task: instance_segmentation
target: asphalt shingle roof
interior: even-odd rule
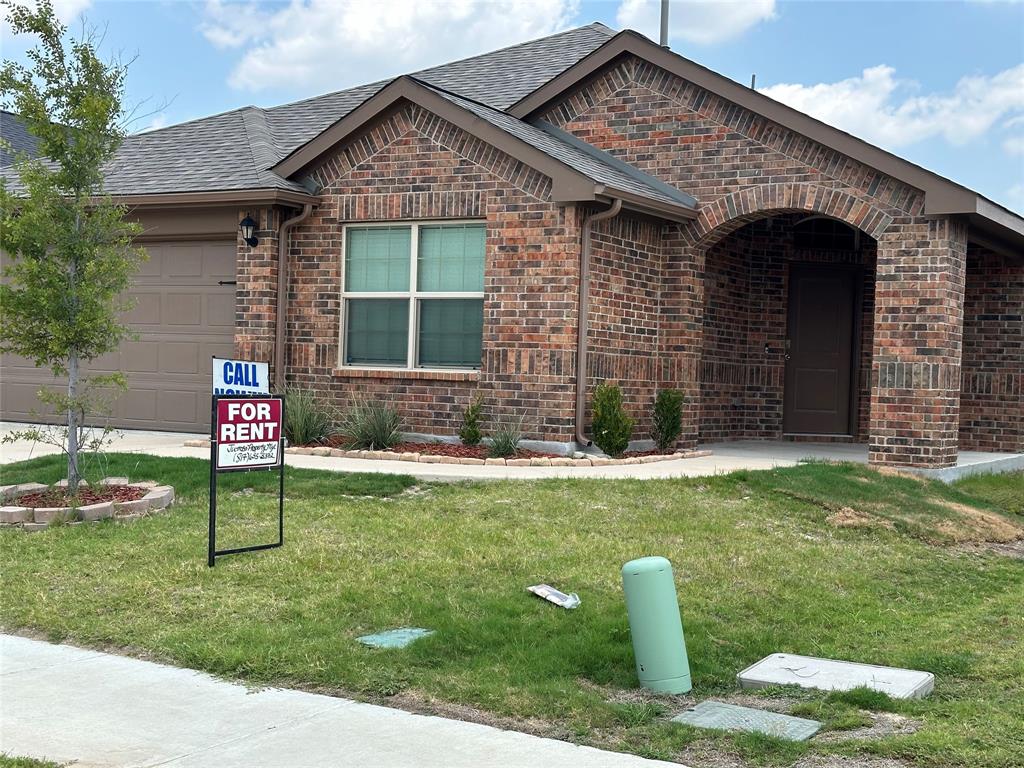
[[[270,171],[277,162],[325,130],[382,89],[389,81],[381,81],[267,109],[251,106],[128,137],[105,173],[105,192],[115,195],[138,195],[177,192],[223,191],[249,189],[275,189],[305,192],[303,187]],[[585,151],[554,135],[502,112],[607,42],[616,33],[607,27],[597,23],[485,54],[423,70],[411,75],[445,98],[588,177],[611,188],[674,204],[685,203],[687,197],[638,172],[626,173],[601,157],[599,150]],[[36,144],[15,115],[2,113],[3,136],[17,149],[33,153]],[[11,165],[5,152],[3,165]]]
[[[12,166],[18,153],[25,153],[31,156],[35,156],[37,147],[37,139],[29,133],[24,123],[18,115],[4,110],[0,110],[0,163],[0,167]]]

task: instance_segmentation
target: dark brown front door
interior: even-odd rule
[[[784,432],[794,434],[849,434],[850,423],[856,270],[837,266],[793,263],[790,269],[788,307],[788,328],[784,404]]]

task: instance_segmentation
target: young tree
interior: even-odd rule
[[[56,18],[50,0],[40,0],[31,8],[2,0],[12,32],[36,37],[37,43],[27,54],[31,67],[5,59],[0,70],[0,95],[5,107],[19,114],[37,140],[39,158],[18,157],[12,177],[0,179],[0,247],[10,260],[0,290],[0,350],[21,355],[67,379],[66,392],[41,391],[40,399],[66,416],[66,449],[68,465],[69,495],[76,495],[80,478],[79,454],[85,420],[97,403],[97,390],[125,384],[120,374],[84,380],[81,365],[115,348],[130,333],[119,317],[130,306],[124,295],[145,253],[131,243],[139,228],[125,218],[127,211],[103,194],[103,170],[126,135],[123,98],[126,67],[118,62],[104,62],[98,57],[95,38],[89,34],[66,42],[67,28]]]

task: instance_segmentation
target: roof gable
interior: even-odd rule
[[[414,103],[550,178],[552,182],[552,199],[556,202],[581,202],[607,199],[612,196],[622,198],[627,207],[675,220],[692,218],[696,215],[694,198],[635,171],[630,174],[603,158],[597,149],[586,152],[552,133],[512,117],[500,111],[428,85],[408,76],[396,79],[336,123],[278,163],[273,170],[283,177],[295,177],[316,163],[325,155],[355,136],[373,122],[389,114],[399,105],[406,102]]]
[[[1024,218],[965,187],[775,100],[658,45],[635,31],[625,29],[607,43],[508,108],[508,113],[521,119],[528,119],[543,112],[565,95],[623,56],[632,55],[808,138],[924,192],[926,214],[937,215],[950,214],[967,216],[973,226],[996,238],[1006,240],[1008,246],[1024,248]]]

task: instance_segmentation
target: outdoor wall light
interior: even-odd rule
[[[258,239],[255,235],[257,224],[248,214],[240,223],[239,227],[243,239],[249,247],[255,247],[259,243]]]

